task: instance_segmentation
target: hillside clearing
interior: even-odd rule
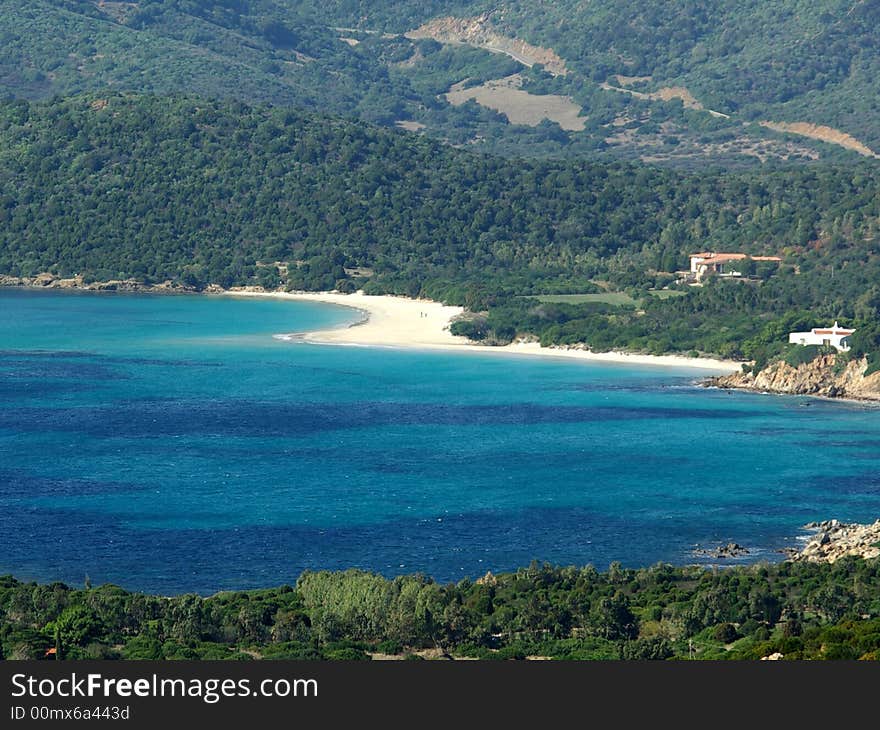
[[[522,80],[518,73],[506,78],[488,81],[480,86],[463,88],[464,82],[454,85],[444,96],[452,105],[459,106],[472,99],[482,106],[493,109],[506,116],[510,123],[536,126],[546,119],[557,123],[563,129],[569,131],[582,131],[585,127],[585,118],[580,116],[582,109],[569,97],[558,95],[534,95],[519,88]]]
[[[566,62],[552,49],[533,45],[521,39],[508,37],[497,32],[492,26],[488,13],[478,17],[466,18],[444,17],[432,20],[405,34],[407,38],[413,39],[430,38],[441,43],[452,44],[466,44],[492,52],[504,54],[529,67],[540,63],[545,70],[553,75],[563,76],[567,74]]]
[[[680,99],[685,107],[699,111],[703,111],[713,116],[726,119],[731,118],[727,114],[706,108],[696,99],[686,87],[681,86],[663,87],[654,92],[642,92],[627,88],[619,87],[603,82],[599,87],[605,90],[627,94],[637,99],[660,101],[669,101],[675,99]],[[616,77],[630,80],[643,80],[651,77]]]
[[[879,155],[858,140],[846,133],[828,126],[802,122],[787,123],[783,122],[761,121],[760,126],[781,132],[794,134],[834,144],[856,152],[864,156],[880,159]]]

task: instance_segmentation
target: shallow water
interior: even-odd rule
[[[271,335],[344,325],[360,317],[350,309],[311,303],[194,296],[118,295],[0,290],[0,571],[28,579],[111,582],[133,589],[169,593],[266,586],[295,581],[302,569],[366,568],[387,574],[423,572],[443,581],[514,569],[534,559],[564,564],[694,563],[693,548],[735,541],[752,549],[747,559],[779,560],[778,549],[797,544],[801,524],[822,519],[873,521],[880,513],[880,413],[873,407],[814,399],[724,392],[693,386],[698,371],[473,354],[312,345],[275,339]]]

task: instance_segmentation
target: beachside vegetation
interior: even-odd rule
[[[389,578],[359,570],[302,573],[295,586],[218,593],[212,596],[184,595],[164,597],[133,593],[112,585],[77,589],[61,583],[39,584],[0,577],[0,650],[4,659],[41,659],[49,649],[59,648],[63,658],[190,659],[367,659],[371,653],[406,655],[441,654],[492,659],[522,659],[532,655],[561,659],[756,659],[779,652],[789,659],[880,659],[880,561],[846,557],[833,564],[799,563],[760,564],[727,568],[679,567],[663,564],[632,570],[615,563],[605,572],[587,567],[556,567],[537,563],[513,572],[441,585],[420,574]]]

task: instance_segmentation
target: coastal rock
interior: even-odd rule
[[[817,532],[816,537],[809,541],[803,549],[795,552],[788,559],[793,562],[822,562],[833,563],[842,557],[851,555],[868,559],[880,556],[880,520],[868,525],[840,523],[837,519],[821,522],[811,522],[804,526],[805,530]]]
[[[837,354],[821,355],[811,362],[800,365],[796,368],[783,361],[774,362],[756,374],[742,372],[711,378],[704,384],[721,388],[743,389],[775,393],[824,396],[825,397],[880,401],[880,371],[864,377],[868,361],[864,358],[838,362]]]
[[[718,559],[725,559],[738,557],[749,554],[749,549],[735,542],[731,542],[711,549],[698,548],[693,551],[693,556],[704,557],[708,557]]]
[[[256,293],[266,293],[267,291],[264,287],[255,285],[247,285],[245,286],[233,286],[228,289],[229,292]]]
[[[81,275],[66,278],[62,278],[50,273],[43,273],[30,277],[19,277],[7,275],[0,275],[0,287],[33,287],[55,289],[78,289],[88,291],[160,292],[193,292],[197,290],[193,287],[183,285],[169,280],[155,284],[145,284],[135,279],[115,280],[86,282]],[[211,291],[223,291],[222,287],[211,285]]]

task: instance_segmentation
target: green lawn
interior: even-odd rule
[[[661,290],[649,290],[648,293],[660,299],[665,299],[678,296],[684,296],[687,292],[681,290],[673,289],[663,289]]]
[[[589,302],[600,302],[617,306],[636,305],[637,301],[624,292],[600,292],[602,293],[578,294],[540,295],[533,297],[544,303],[560,303],[577,304]],[[679,296],[686,293],[678,290],[650,290],[648,293],[659,298],[664,299],[674,296]]]

